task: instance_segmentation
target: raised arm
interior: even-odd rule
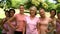
[[[38,34],[40,34],[40,25],[41,24],[37,23],[37,28]]]
[[[15,28],[10,22],[16,19],[15,18],[14,16],[10,18],[6,23],[8,23],[9,26],[14,29]]]

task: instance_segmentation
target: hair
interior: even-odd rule
[[[9,12],[13,11],[15,14],[15,10],[13,9],[9,9]]]
[[[36,6],[31,6],[29,10],[34,9],[36,10],[35,15],[37,14],[37,10]]]
[[[46,11],[45,8],[41,7],[40,9],[39,7],[39,13],[41,9],[45,9],[43,10]]]
[[[24,6],[24,4],[20,4],[19,8],[20,6]]]
[[[46,9],[42,7],[40,8],[39,9],[39,10],[44,9],[44,10]]]
[[[53,10],[55,13],[56,16],[56,10],[55,9],[51,9],[50,12],[50,14]]]
[[[9,16],[7,17],[10,17],[10,14],[8,10],[5,10],[5,16],[7,12]]]
[[[5,10],[5,14],[8,13],[10,12],[7,10]]]

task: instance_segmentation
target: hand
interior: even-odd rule
[[[51,32],[48,30],[46,30],[46,32]]]
[[[20,28],[18,27],[20,26],[16,26],[16,29]]]

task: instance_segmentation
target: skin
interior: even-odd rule
[[[15,13],[12,11],[10,11],[10,16],[13,17]]]
[[[11,28],[12,27],[14,29],[16,28],[16,29],[20,27],[17,26],[15,27],[13,25],[11,25],[10,21],[16,20],[16,18],[14,16],[12,17],[7,22]],[[19,10],[20,10],[20,13],[21,15],[24,15],[24,6],[21,6],[19,7],[20,9]],[[23,29],[23,34],[25,33],[25,28]],[[25,21],[24,22],[25,22]],[[24,26],[25,27],[25,26]]]
[[[24,14],[24,6],[20,6],[20,14]]]
[[[9,30],[7,29],[3,26],[5,22],[9,19],[9,13],[7,11],[5,14],[6,18],[1,21],[2,22],[1,25],[2,26],[4,27],[1,27],[7,31]]]
[[[35,16],[36,11],[34,7],[31,7],[30,12],[30,16],[32,20]]]
[[[55,11],[53,9],[50,13],[50,17],[53,21],[55,18]],[[53,29],[57,28],[56,27],[56,25],[52,27],[55,27]]]
[[[58,16],[56,17],[58,17],[56,21],[60,23],[60,13],[56,15]],[[60,31],[56,33],[57,34],[60,32]]]
[[[51,16],[49,17],[53,17],[51,18],[55,17],[55,11],[53,9],[50,13]]]
[[[58,23],[59,22],[60,24],[60,13],[58,14],[57,15],[58,18],[56,19]]]
[[[45,11],[44,9],[40,9],[39,12],[39,13],[41,17],[40,18],[40,22],[38,24],[38,29],[40,33],[38,34],[41,34],[42,31],[46,31],[42,33],[47,34],[46,32],[49,32],[47,28],[49,22],[50,23],[53,25],[55,24],[52,23],[52,19],[47,17],[46,18]],[[43,30],[45,26],[45,28],[47,29]],[[44,23],[45,23],[45,24],[44,25]],[[50,29],[50,31],[51,31],[51,30]]]

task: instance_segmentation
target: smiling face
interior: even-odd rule
[[[31,16],[35,16],[36,14],[36,9],[37,11],[36,6],[35,8],[34,6],[30,8],[30,14]]]
[[[44,9],[40,9],[39,12],[39,13],[41,17],[45,17],[45,10]]]
[[[15,12],[11,10],[10,13],[11,18],[13,15],[14,17]]]
[[[22,6],[24,5],[20,6],[20,13],[23,14],[24,12],[24,6]]]
[[[57,16],[60,20],[60,13],[58,13]]]
[[[50,14],[52,17],[56,15],[56,13],[53,9],[50,13]]]
[[[9,17],[9,12],[7,10],[5,13],[6,18],[7,17]]]

